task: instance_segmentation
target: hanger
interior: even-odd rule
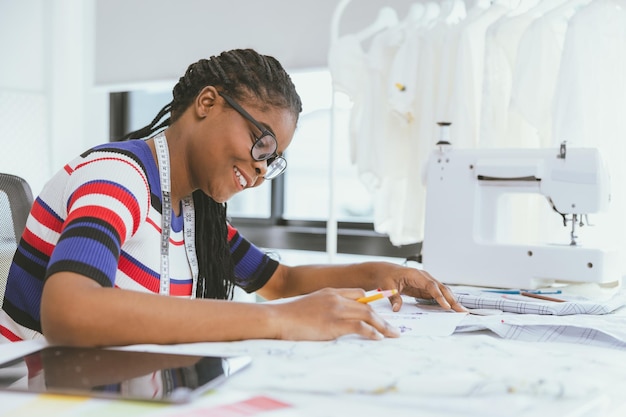
[[[426,12],[426,8],[422,2],[418,1],[411,5],[407,14],[398,25],[398,28],[402,30],[406,30],[422,24],[425,18]]]
[[[375,20],[370,25],[354,34],[360,42],[372,36],[382,30],[398,24],[399,21],[396,10],[388,6],[386,6],[381,8]],[[331,42],[336,41],[339,37],[339,23],[347,5],[350,3],[350,0],[341,0],[335,9],[331,21]]]
[[[424,20],[426,24],[430,24],[434,22],[440,14],[441,10],[441,8],[438,1],[428,1],[425,5],[426,8],[425,13]]]
[[[467,12],[471,14],[471,13],[475,13],[480,12],[486,10],[493,4],[493,0],[477,0],[470,6],[472,7],[467,7]]]
[[[417,23],[421,21],[424,17],[426,13],[426,8],[423,3],[418,1],[419,2],[412,3],[407,14],[403,22],[408,24]]]
[[[529,13],[536,17],[539,17],[544,15],[550,11],[555,9],[559,7],[564,3],[572,1],[570,0],[542,0],[528,10],[528,14]]]
[[[382,30],[396,25],[399,23],[397,12],[392,7],[385,6],[380,9],[376,19],[374,22],[364,29],[354,34],[360,42],[372,36]]]
[[[440,3],[442,4],[441,9],[439,20],[446,23],[451,24],[459,21],[466,17],[466,6],[464,0],[445,0]]]
[[[518,6],[518,8],[524,10],[522,11],[527,11],[536,6],[542,1],[540,0],[520,0]]]
[[[493,5],[497,5],[505,7],[510,9],[514,9],[520,5],[521,0],[492,0],[491,4]]]

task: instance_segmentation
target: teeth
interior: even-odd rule
[[[241,175],[240,171],[235,167],[234,170],[237,177],[241,185],[241,186],[245,188],[247,186],[247,182],[245,178]]]

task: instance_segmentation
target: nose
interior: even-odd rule
[[[255,173],[260,176],[264,176],[267,171],[267,161],[263,160],[261,161],[254,161],[253,165],[254,167]]]
[[[253,186],[259,185],[263,182],[265,173],[267,172],[267,162],[265,161],[254,161],[253,165],[256,176],[256,177],[253,182]]]

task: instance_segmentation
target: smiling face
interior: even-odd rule
[[[192,189],[200,189],[219,203],[225,202],[237,193],[247,188],[255,187],[263,183],[268,161],[257,161],[252,157],[251,148],[262,133],[255,125],[230,106],[214,87],[207,87],[201,91],[195,102],[188,110],[194,113],[194,123],[190,131],[192,139],[187,148],[188,174]],[[245,100],[237,103],[253,118],[275,136],[278,145],[276,153],[281,156],[292,140],[296,125],[296,120],[293,114],[287,109],[271,107],[262,108],[257,100]]]

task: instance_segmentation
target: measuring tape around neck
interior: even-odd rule
[[[169,153],[167,142],[164,132],[161,132],[154,137],[154,140],[159,168],[162,203],[161,225],[160,264],[160,294],[165,295],[169,295],[170,291],[169,244],[171,229],[172,203],[171,198],[170,168]],[[198,284],[198,279],[199,271],[195,245],[195,213],[193,200],[191,196],[187,196],[183,201],[184,242],[187,258],[192,274],[192,285],[191,298],[195,298]]]

